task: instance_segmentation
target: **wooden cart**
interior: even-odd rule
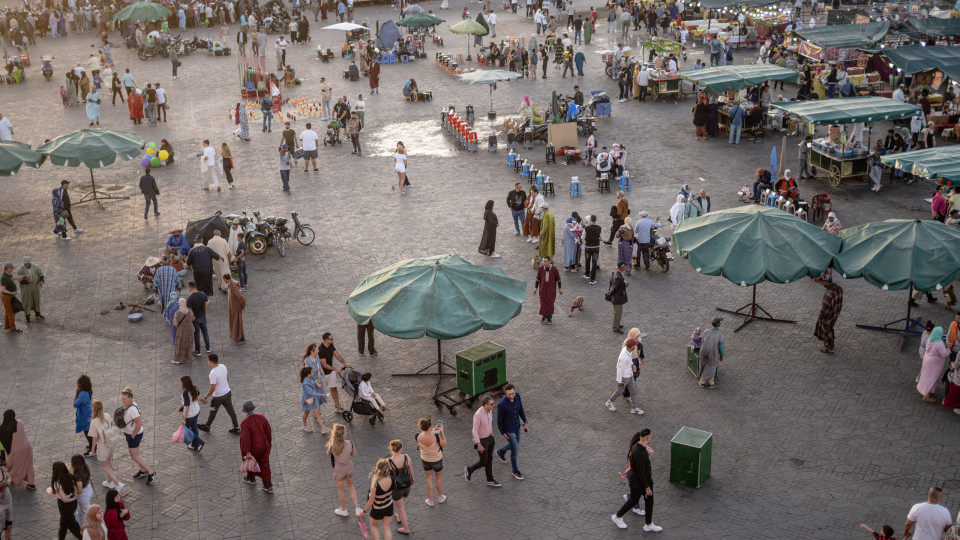
[[[681,78],[650,78],[650,89],[653,100],[658,100],[670,96],[677,98],[682,97]]]
[[[862,178],[868,176],[870,167],[869,160],[869,153],[863,151],[848,155],[844,155],[840,152],[835,152],[819,146],[814,146],[809,153],[809,163],[812,174],[817,175],[819,171],[823,171],[828,177],[829,183],[833,186],[839,186],[843,179]]]

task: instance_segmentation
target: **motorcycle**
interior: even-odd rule
[[[44,55],[41,59],[42,65],[42,73],[44,77],[47,81],[51,80],[53,73],[52,60],[53,62],[54,57],[48,55]]]
[[[247,217],[246,212],[242,212],[242,216],[231,215],[226,218],[229,225],[235,220],[239,221],[240,227],[244,232],[244,240],[250,252],[256,255],[263,255],[266,251],[268,246],[266,238],[264,235],[253,222],[252,220]]]
[[[278,228],[278,222],[282,222],[281,225],[285,225],[287,221],[286,218],[268,217],[264,220],[259,211],[254,211],[254,216],[257,220],[256,229],[262,234],[266,244],[264,251],[271,245],[275,245],[281,256],[285,256],[285,247],[283,243],[283,237]]]
[[[292,235],[296,238],[298,242],[305,246],[311,244],[315,238],[315,233],[311,227],[306,223],[302,223],[299,218],[299,215],[297,211],[290,212],[294,223],[294,228]],[[289,238],[289,233],[284,237]]]
[[[165,58],[169,57],[169,52],[167,46],[156,41],[149,45],[144,45],[138,48],[138,56],[141,60],[145,60],[150,57],[161,56]]]
[[[669,269],[669,264],[672,257],[668,257],[671,247],[671,237],[658,237],[655,231],[660,227],[653,227],[651,231],[651,238],[652,244],[650,258],[660,266],[662,272],[667,272]]]

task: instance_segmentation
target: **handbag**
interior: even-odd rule
[[[14,295],[11,300],[11,304],[14,314],[24,311],[24,308],[20,300]]]
[[[172,442],[177,443],[184,441],[184,429],[182,424],[173,434],[171,438]]]
[[[244,473],[257,473],[261,472],[260,467],[255,458],[251,457],[244,459],[240,467],[239,472]]]

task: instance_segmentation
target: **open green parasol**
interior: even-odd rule
[[[24,165],[35,168],[40,166],[44,159],[42,154],[30,148],[30,146],[24,143],[13,141],[0,141],[0,176],[10,176],[16,174],[20,169]],[[13,212],[6,210],[0,209],[0,222],[10,225],[7,219],[27,214],[29,212]]]
[[[43,154],[55,165],[60,166],[77,167],[82,164],[90,170],[92,191],[81,199],[77,204],[95,200],[98,204],[101,199],[127,198],[108,195],[97,192],[92,169],[113,164],[118,157],[124,160],[139,156],[145,144],[138,134],[108,129],[82,129],[52,139],[35,150]]]
[[[113,18],[117,20],[125,20],[136,23],[143,22],[152,22],[166,19],[173,15],[171,10],[159,4],[145,0],[132,3],[115,14]]]
[[[426,13],[419,12],[404,18],[397,23],[398,26],[417,28],[430,28],[444,22],[444,20]]]

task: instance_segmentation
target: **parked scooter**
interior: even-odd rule
[[[54,57],[48,55],[44,55],[41,59],[42,65],[42,73],[44,77],[47,81],[50,81],[53,75],[53,71],[52,62],[54,59]]]
[[[653,227],[651,231],[651,242],[652,240],[651,259],[660,266],[662,272],[667,272],[669,269],[669,263],[673,258],[670,252],[671,246],[671,237],[658,237],[655,232],[660,227]]]

